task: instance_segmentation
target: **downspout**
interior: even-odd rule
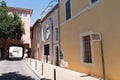
[[[53,22],[52,18],[50,18],[51,28],[51,35],[52,39],[51,37],[52,45],[52,64],[53,64],[54,52],[54,51],[53,48],[54,50],[53,45],[54,40],[53,37],[53,33],[54,35],[53,30]]]
[[[101,46],[101,51],[102,63],[102,67],[103,75],[103,79],[106,80],[106,77],[105,66],[104,53],[103,44],[103,42],[102,39],[103,41],[102,37],[102,33],[99,34],[101,34],[101,38],[100,42]]]
[[[61,41],[60,41],[60,0],[58,0],[58,32],[59,32],[58,36],[59,36],[59,39],[58,39],[59,50],[58,52],[60,56],[60,51],[61,51]],[[61,64],[61,61],[60,61],[59,66]],[[60,59],[61,60],[61,59]]]
[[[44,61],[43,60],[43,56],[42,51],[42,39],[41,41],[42,37],[41,39],[42,34],[40,33],[42,33],[41,30],[41,21],[39,26],[40,36],[39,34],[40,38],[39,41],[40,39],[40,60]]]
[[[44,58],[45,54],[44,56],[44,49],[43,51],[44,45],[43,46],[44,42],[44,38],[43,40],[44,36],[44,32],[42,26],[42,21],[40,24],[40,41],[41,53],[41,59],[44,64],[45,62]]]

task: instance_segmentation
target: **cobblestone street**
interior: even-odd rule
[[[28,67],[24,62],[23,60],[11,61],[13,60],[7,61],[9,60],[3,60],[5,61],[0,61],[0,80],[40,80]]]

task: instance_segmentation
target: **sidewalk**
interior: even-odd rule
[[[86,74],[81,73],[66,69],[52,65],[47,63],[43,63],[40,61],[28,58],[28,59],[25,60],[25,62],[36,74],[37,75],[41,78],[44,78],[50,80],[101,80],[103,79],[94,78],[96,77],[89,76]]]

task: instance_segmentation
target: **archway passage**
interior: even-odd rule
[[[14,57],[17,58],[18,57],[22,59],[26,57],[30,57],[31,56],[31,49],[30,49],[30,46],[29,43],[25,43],[22,40],[11,40],[11,39],[8,39],[5,45],[4,49],[2,43],[0,43],[0,61],[1,59],[9,59],[9,58],[12,58]],[[16,50],[12,51],[13,48],[19,49],[18,50],[20,50],[20,52],[18,53],[18,51],[15,51]],[[21,53],[23,53],[21,54]],[[1,39],[0,39],[1,40]],[[0,41],[1,42],[1,41]],[[16,54],[16,55],[15,55]],[[13,56],[12,55],[13,55]],[[22,56],[22,57],[21,57]]]
[[[23,48],[24,47],[18,46],[10,46],[9,49],[9,54],[8,58],[11,59],[22,59],[23,57],[23,51],[24,53]]]

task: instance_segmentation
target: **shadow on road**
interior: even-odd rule
[[[16,61],[23,60],[23,58],[19,57],[13,57],[6,60],[12,61]]]
[[[31,77],[32,76],[27,76],[20,74],[19,74],[16,72],[9,72],[11,73],[6,73],[1,75],[0,78],[0,80],[37,80]]]
[[[21,57],[8,57],[10,58],[6,58],[0,59],[0,61],[6,60],[11,61],[16,61],[23,60],[23,58]]]

